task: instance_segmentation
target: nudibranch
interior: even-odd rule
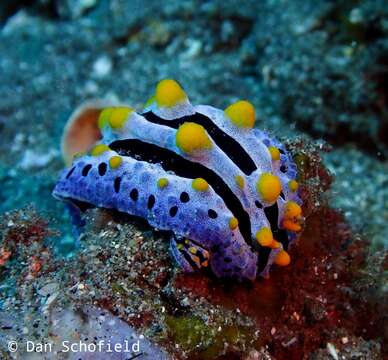
[[[101,111],[97,120],[102,137],[87,153],[75,155],[71,166],[63,172],[53,192],[54,197],[68,202],[82,210],[85,205],[112,209],[144,218],[155,228],[171,232],[170,249],[173,257],[183,270],[190,272],[199,269],[209,267],[216,276],[243,279],[255,279],[257,275],[267,276],[272,265],[286,266],[291,262],[287,250],[302,228],[301,200],[298,195],[297,169],[291,155],[281,143],[254,127],[255,121],[255,109],[250,102],[243,100],[233,103],[224,110],[205,105],[192,105],[182,87],[174,80],[166,79],[157,84],[154,96],[148,100],[143,111],[139,113],[129,106],[108,107]]]

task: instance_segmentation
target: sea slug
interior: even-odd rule
[[[171,231],[170,250],[177,263],[187,272],[209,267],[216,276],[243,279],[255,279],[257,275],[267,276],[272,263],[285,267],[291,261],[287,249],[302,228],[301,200],[298,195],[297,168],[291,156],[283,145],[255,127],[255,109],[250,102],[243,100],[233,103],[224,110],[205,105],[192,105],[180,85],[174,80],[166,79],[158,83],[154,96],[148,100],[142,113],[138,113],[130,107],[121,106],[105,108],[99,115],[98,124],[102,139],[86,153],[76,155],[71,166],[63,172],[53,192],[54,197],[68,202],[81,210],[88,206],[112,209],[147,219],[148,223],[158,229]]]

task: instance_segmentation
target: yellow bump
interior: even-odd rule
[[[238,175],[236,175],[235,178],[235,180],[240,189],[243,189],[244,187],[245,181],[243,177],[244,176]]]
[[[122,158],[119,156],[114,156],[109,159],[109,164],[110,168],[115,169],[119,167],[122,163]]]
[[[101,131],[108,123],[110,117],[114,109],[115,108],[110,107],[109,108],[105,108],[100,114],[98,120],[98,126]]]
[[[109,120],[108,119],[110,126],[114,129],[121,129],[124,125],[128,118],[128,116],[132,111],[133,113],[133,109],[129,107],[121,107],[119,108],[115,108],[110,115]]]
[[[197,251],[195,247],[191,247],[187,250],[192,254],[195,255]]]
[[[295,202],[294,201],[290,201],[285,204],[285,206],[284,217],[287,219],[292,219],[297,217],[301,215],[302,214],[302,210],[300,206]]]
[[[285,266],[289,265],[289,264],[291,260],[289,255],[285,250],[281,250],[276,256],[274,260],[274,263],[279,266]]]
[[[268,147],[268,149],[270,153],[271,157],[273,161],[277,161],[280,160],[280,154],[279,149],[273,146],[269,146],[271,147]]]
[[[177,244],[177,249],[180,250],[184,250],[184,245],[182,244]]]
[[[299,232],[301,229],[301,225],[292,221],[292,220],[285,219],[282,223],[283,228],[290,231]]]
[[[99,144],[92,148],[92,149],[90,153],[93,156],[98,156],[105,152],[110,150],[110,149],[107,145],[103,144]]]
[[[278,177],[270,173],[263,173],[260,177],[256,185],[257,190],[263,199],[264,200],[268,202],[272,202],[276,200],[279,196],[281,191],[281,183]]]
[[[198,150],[209,149],[213,146],[208,135],[204,128],[200,125],[190,122],[184,122],[178,129],[176,133],[176,144],[179,149],[184,152],[190,154]]]
[[[155,99],[155,95],[154,95],[150,97],[146,102],[144,107],[146,108],[155,102],[156,98]]]
[[[298,188],[299,185],[297,181],[293,180],[290,180],[288,184],[289,188],[292,192],[296,192]]]
[[[202,178],[197,178],[192,181],[192,185],[193,189],[197,190],[198,191],[207,191],[209,187],[209,185],[207,181]]]
[[[187,98],[186,94],[181,87],[176,81],[170,79],[166,79],[159,82],[156,87],[155,99],[159,107],[173,107],[179,103],[184,102]]]
[[[236,217],[232,217],[229,221],[229,227],[231,230],[235,230],[238,226],[238,221]]]
[[[169,182],[167,178],[160,178],[159,180],[158,178],[157,186],[161,189],[165,188],[168,184]]]
[[[261,246],[265,246],[266,247],[271,245],[273,241],[273,235],[271,229],[267,227],[263,227],[263,228],[256,232],[256,239]]]
[[[255,121],[255,110],[253,106],[250,102],[243,100],[235,102],[225,109],[225,114],[230,118],[234,125],[241,128],[253,128]]]

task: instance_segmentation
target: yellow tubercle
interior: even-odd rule
[[[292,201],[288,201],[285,205],[284,213],[284,217],[287,219],[292,219],[297,217],[301,215],[302,214],[302,210],[301,208],[296,202]]]
[[[195,255],[197,252],[196,248],[195,247],[191,247],[188,249],[191,254]]]
[[[100,114],[98,120],[98,126],[100,130],[101,130],[109,124],[112,128],[116,130],[122,128],[126,121],[130,113],[133,112],[133,109],[129,107],[110,107],[103,110]]]
[[[103,109],[99,116],[98,121],[98,126],[101,131],[106,125],[107,127],[108,123],[108,122],[111,115],[114,109],[115,108],[110,107]]]
[[[258,181],[257,180],[256,188],[258,192],[263,199],[264,200],[268,202],[272,202],[276,200],[279,196],[281,191],[281,183],[278,177],[270,173],[263,173],[260,177]]]
[[[280,153],[279,149],[273,146],[269,146],[271,147],[268,147],[268,149],[270,153],[271,157],[273,161],[277,161],[280,160]]]
[[[119,156],[114,156],[109,159],[109,165],[111,169],[117,169],[122,163],[122,158]]]
[[[288,184],[289,189],[293,192],[296,192],[297,191],[299,186],[298,182],[294,180],[290,180]]]
[[[197,178],[192,181],[192,185],[193,189],[197,190],[198,191],[207,191],[209,187],[209,185],[207,181],[205,179],[201,178]]]
[[[160,178],[159,180],[158,178],[157,185],[160,189],[161,189],[165,188],[168,184],[169,182],[167,178]]]
[[[103,144],[98,144],[91,149],[90,154],[93,156],[98,156],[104,153],[105,152],[109,151],[110,149],[107,145]]]
[[[253,128],[255,121],[255,110],[253,106],[250,102],[244,100],[240,100],[232,104],[228,107],[224,111],[226,115],[230,118],[234,125],[241,128]]]
[[[267,227],[263,227],[263,228],[256,232],[256,239],[260,245],[266,247],[271,245],[273,241],[273,235],[271,229]]]
[[[163,107],[172,107],[187,100],[187,96],[182,88],[175,80],[170,79],[166,79],[159,82],[156,87],[155,95],[155,99],[158,106]]]
[[[120,108],[115,108],[110,115],[109,120],[109,125],[115,130],[123,128],[124,125],[128,118],[129,114],[133,112],[133,109],[129,107],[118,107]]]
[[[240,189],[243,189],[245,184],[245,180],[243,176],[239,175],[236,175],[235,178],[235,180]]]
[[[284,218],[282,222],[282,226],[287,230],[297,232],[301,230],[301,225],[299,224],[300,218],[301,220],[302,211],[301,207],[295,202],[294,201],[290,201],[285,204],[284,211]]]
[[[289,255],[285,250],[281,250],[276,256],[274,260],[274,263],[279,266],[286,266],[290,264],[291,259]]]
[[[238,226],[238,219],[236,217],[232,217],[229,221],[229,227],[231,230],[235,230]]]
[[[202,126],[195,123],[189,122],[184,122],[178,129],[176,135],[176,144],[178,148],[182,151],[186,153],[191,154],[199,150],[209,149],[213,146],[206,131]]]

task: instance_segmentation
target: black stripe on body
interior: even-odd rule
[[[199,269],[200,267],[191,257],[186,250],[179,250],[183,255],[185,259],[190,265],[193,269]]]
[[[264,208],[265,215],[270,223],[271,229],[274,239],[280,242],[285,250],[289,249],[288,248],[289,242],[287,231],[283,229],[279,229],[278,225],[278,221],[279,213],[278,204],[275,202],[274,204],[268,207]],[[262,272],[267,264],[270,253],[272,249],[267,247],[260,246],[258,261],[258,273]]]
[[[122,156],[128,156],[139,161],[145,161],[154,164],[160,164],[166,172],[172,171],[178,176],[191,179],[199,178],[203,178],[211,185],[214,190],[223,200],[225,204],[236,218],[238,219],[240,231],[247,244],[251,245],[251,225],[249,216],[243,207],[240,201],[219,175],[212,170],[199,163],[193,162],[184,158],[172,151],[153,144],[141,141],[137,139],[128,139],[124,140],[116,140],[108,146]]]
[[[189,239],[187,244],[185,240],[185,238],[181,237],[179,238],[175,237],[175,240],[176,244],[181,244],[184,248],[184,250],[177,250],[181,251],[185,251],[189,252],[189,247],[194,247],[196,250],[196,254],[193,255],[196,255],[199,259],[201,264],[207,260],[208,260],[208,257],[203,254],[207,252],[206,248],[201,245],[197,242],[193,240]]]
[[[212,120],[203,114],[197,113],[188,116],[184,116],[173,120],[167,120],[159,117],[151,111],[141,114],[148,121],[155,124],[164,125],[173,128],[178,129],[180,125],[186,122],[192,122],[197,124],[203,126],[209,135],[221,150],[247,175],[249,175],[257,169],[256,165],[244,148],[232,137],[219,128]]]

